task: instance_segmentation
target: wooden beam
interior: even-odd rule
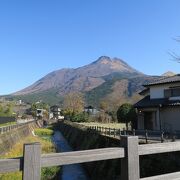
[[[19,171],[22,170],[23,158],[21,157],[17,158],[9,159],[0,159],[0,173],[4,173],[9,172]]]
[[[153,144],[139,145],[138,149],[139,153],[139,155],[144,155],[155,154],[162,153],[171,152],[180,151],[180,142],[169,142],[167,143],[159,143]]]
[[[162,175],[154,176],[143,178],[139,179],[142,180],[179,180],[180,178],[180,172],[174,172],[176,173],[171,173]]]
[[[97,149],[82,151],[77,151],[60,153],[46,154],[42,155],[41,161],[42,167],[56,166],[61,165],[66,165],[71,164],[88,162],[104,160],[110,159],[123,158],[124,156],[124,148],[103,148],[101,149]]]

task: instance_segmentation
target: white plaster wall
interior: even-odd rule
[[[150,97],[151,99],[164,98],[164,89],[169,89],[170,87],[179,86],[180,86],[180,83],[172,83],[170,84],[159,85],[151,86],[150,89]]]

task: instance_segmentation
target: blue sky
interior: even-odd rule
[[[0,94],[6,94],[14,92],[23,88],[31,84],[43,76],[52,71],[66,67],[70,67],[74,68],[85,65],[94,61],[100,56],[104,55],[121,58],[133,67],[146,74],[155,75],[159,75],[169,70],[179,73],[180,64],[172,61],[168,53],[169,51],[180,52],[180,45],[172,39],[180,35],[180,0],[84,0],[25,0],[0,0],[0,60],[1,64],[0,77]]]

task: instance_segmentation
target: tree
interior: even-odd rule
[[[64,104],[63,102],[64,112],[67,116],[68,115],[72,116],[73,115],[80,113],[84,110],[84,98],[82,94],[80,93],[72,92],[67,94],[66,94],[64,98]]]
[[[44,117],[47,118],[48,118],[49,106],[49,105],[43,102],[39,102],[41,103],[32,103],[31,106],[31,112],[32,116],[34,116],[35,118],[37,109],[41,109],[45,110],[43,114]]]
[[[9,103],[5,105],[0,105],[0,116],[6,116],[4,117],[9,116],[10,117],[14,115],[13,112],[13,104],[11,103]]]
[[[119,122],[126,123],[126,128],[128,131],[128,124],[129,122],[133,123],[136,119],[137,115],[136,117],[136,112],[132,104],[126,103],[124,104],[123,104],[118,108],[117,113],[117,118]]]

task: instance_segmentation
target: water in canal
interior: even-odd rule
[[[75,164],[71,165],[68,165],[62,166],[62,171],[60,179],[63,180],[87,180],[89,179],[86,174],[84,170],[81,166],[80,164]],[[59,131],[55,131],[54,133],[53,140],[57,147],[58,152],[65,152],[72,151],[72,149],[69,145],[66,140],[63,136]]]

